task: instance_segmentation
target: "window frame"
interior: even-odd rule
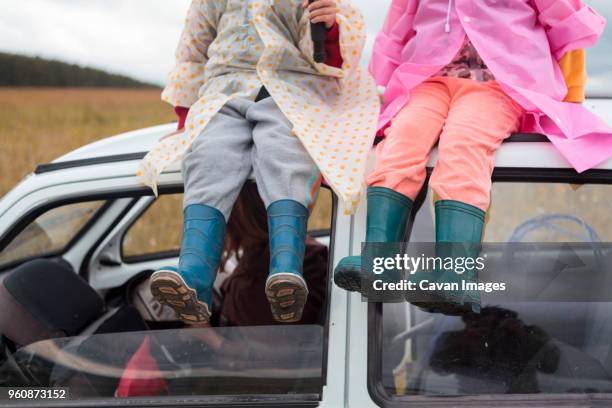
[[[18,403],[6,407],[18,407],[35,406],[41,408],[78,408],[82,407],[95,408],[121,407],[138,408],[165,407],[183,407],[216,408],[220,407],[231,408],[247,408],[251,407],[284,408],[317,408],[320,404],[319,396],[315,394],[273,395],[250,395],[240,396],[224,395],[205,397],[192,396],[176,397],[159,396],[146,398],[142,397],[126,398],[113,397],[113,399],[102,398],[98,399],[70,400],[65,401],[59,400],[47,401],[41,400],[29,405]]]
[[[203,395],[198,398],[186,397],[153,397],[143,400],[146,405],[142,405],[143,408],[150,407],[151,398],[155,399],[156,403],[164,400],[164,406],[184,406],[188,403],[197,402],[197,407],[230,407],[243,408],[263,405],[267,407],[318,407],[323,399],[323,391],[321,394],[289,395],[255,395],[233,396],[207,396]],[[323,390],[327,383],[331,310],[331,292],[334,284],[333,279],[335,238],[337,231],[335,227],[337,222],[338,212],[338,197],[331,187],[322,186],[330,191],[332,198],[332,211],[329,235],[331,240],[328,249],[327,294],[324,306],[323,339],[321,384]],[[123,239],[134,224],[156,200],[152,200],[142,212],[140,216],[135,218],[125,230],[122,235],[120,249],[122,262],[127,263],[123,253]],[[159,196],[184,193],[184,186],[163,187],[159,187]],[[138,258],[134,263],[155,260],[167,259],[167,257],[152,257],[148,255],[137,257],[130,257],[132,261]],[[136,199],[154,195],[147,189],[143,195],[133,194]],[[142,407],[136,403],[139,398],[128,400],[131,407]],[[314,230],[315,234],[322,230]],[[109,400],[116,403],[116,400]],[[92,251],[98,246],[97,244]]]
[[[108,398],[45,402],[40,403],[39,407],[80,407],[84,405],[91,407],[127,406],[135,408],[147,408],[152,406],[165,407],[177,407],[194,406],[206,408],[211,407],[227,407],[244,408],[252,406],[281,407],[318,407],[322,401],[323,391],[319,394],[237,395],[168,396],[160,397],[136,397],[124,400],[119,398]],[[105,200],[106,202],[87,224],[82,230],[83,235],[93,226],[95,222],[113,203],[115,199],[132,198],[133,200],[107,228],[107,233],[113,230],[117,224],[129,211],[138,200],[154,195],[148,187],[140,186],[133,188],[124,188],[108,193],[76,195],[39,206],[28,211],[7,229],[6,233],[0,236],[0,248],[4,248],[18,234],[41,214],[58,206],[88,201],[98,201]],[[332,215],[329,253],[328,276],[328,295],[325,302],[323,338],[321,386],[322,391],[327,383],[330,317],[331,311],[331,288],[333,284],[333,256],[337,216],[338,202],[336,194],[330,189],[332,196]],[[103,239],[102,236],[91,248],[84,258],[81,270],[77,272],[87,280],[86,266]],[[183,183],[163,186],[159,187],[159,195],[183,193]],[[28,261],[24,259],[13,265],[5,265],[0,269],[0,273],[7,271],[19,264]],[[75,236],[71,245],[79,239]],[[70,249],[68,245],[62,253]]]
[[[596,404],[612,404],[612,393],[592,394],[503,394],[453,397],[453,396],[432,397],[426,396],[398,396],[390,395],[384,388],[382,382],[382,362],[381,355],[383,332],[383,303],[368,303],[367,370],[367,382],[368,392],[372,400],[379,406],[385,408],[401,408],[410,404],[421,407],[431,407],[450,406],[471,408],[477,406],[487,406],[512,407],[536,404],[543,407],[557,407],[562,405],[569,407],[583,407],[585,403]],[[578,174],[573,169],[553,168],[548,169],[536,168],[520,168],[509,167],[495,169],[492,178],[494,183],[505,183],[512,182],[535,183],[594,184],[612,185],[612,170],[591,170]],[[433,168],[427,168],[428,176],[420,195],[416,202],[415,211],[419,211],[428,187],[428,182]]]
[[[329,235],[327,285],[327,294],[324,307],[323,346],[322,376],[321,380],[323,385],[327,385],[327,381],[329,346],[329,337],[331,313],[331,296],[333,285],[334,257],[335,239],[337,232],[336,226],[338,214],[338,197],[332,188],[328,186],[320,186],[330,191],[331,197],[332,210],[329,230],[319,229],[311,231],[313,238]],[[155,254],[147,254],[138,256],[126,257],[123,252],[123,242],[128,232],[133,226],[155,202],[153,199],[143,210],[139,216],[133,219],[123,232],[120,241],[120,254],[122,262],[128,264],[136,264],[142,262],[161,260],[179,256],[179,251],[160,252]],[[159,192],[159,196],[175,194],[184,194],[184,186],[167,188],[160,187]],[[136,197],[137,199],[147,196],[153,196],[148,190],[146,194]],[[302,406],[291,402],[288,406]],[[320,402],[321,395],[317,401]],[[88,264],[88,259],[84,264]]]
[[[146,254],[130,256],[126,256],[124,252],[124,242],[127,235],[134,226],[135,226],[157,201],[158,198],[155,198],[146,205],[138,216],[133,219],[126,227],[121,236],[119,249],[121,262],[127,264],[133,265],[139,263],[179,257],[180,249],[163,251]],[[173,191],[166,193],[159,192],[159,197],[180,194],[184,194],[184,189],[180,187],[180,191]]]

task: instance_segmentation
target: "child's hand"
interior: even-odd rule
[[[326,29],[331,29],[336,22],[336,15],[339,11],[334,0],[316,0],[310,4],[308,0],[304,0],[302,5],[309,10],[310,14],[310,18],[312,23],[325,23]]]

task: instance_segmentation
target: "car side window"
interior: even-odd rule
[[[318,198],[313,207],[311,213],[308,226],[308,231],[312,233],[319,232],[329,231],[332,222],[333,204],[333,195],[330,189],[326,188],[322,188],[319,194]]]
[[[612,213],[611,208],[612,186],[603,184],[536,183],[506,182],[504,183],[495,183],[492,192],[492,203],[489,211],[484,240],[486,242],[612,242]]]
[[[173,194],[160,196],[128,230],[123,240],[122,251],[125,260],[146,256],[152,257],[166,255],[173,253],[177,256],[180,249],[182,227],[183,194]],[[312,209],[311,216],[309,220],[308,231],[316,236],[329,234],[332,217],[333,206],[331,190],[322,187],[317,200]]]
[[[483,241],[491,243],[512,242],[538,242],[542,243],[577,242],[612,242],[612,231],[609,227],[612,223],[612,186],[603,184],[538,183],[513,182],[493,183],[490,208],[487,213]],[[435,239],[433,235],[434,215],[432,194],[428,194],[426,199],[415,220],[411,242],[431,242]]]
[[[69,204],[50,209],[39,216],[16,235],[12,241],[0,252],[0,267],[7,264],[30,258],[47,256],[61,253],[103,206],[106,201],[93,201]]]
[[[609,317],[612,310],[612,302],[598,301],[566,301],[558,300],[525,302],[518,298],[489,296],[483,295],[481,314],[452,316],[426,312],[407,303],[381,304],[376,318],[370,320],[370,333],[382,333],[375,343],[380,345],[373,356],[381,367],[377,382],[385,392],[381,399],[397,398],[408,403],[413,396],[423,395],[432,396],[532,394],[601,394],[611,392],[612,349],[609,339],[612,328]],[[493,185],[491,206],[487,215],[484,242],[492,243],[520,242],[549,244],[555,254],[567,243],[575,244],[577,257],[587,265],[594,265],[601,257],[598,247],[583,244],[611,242],[612,236],[612,184],[573,184],[560,182],[497,182]],[[432,196],[429,192],[417,215],[410,238],[411,243],[435,241]],[[548,253],[535,253],[532,258],[536,267],[520,272],[534,274],[524,281],[531,283],[541,277],[539,266]],[[594,278],[590,283],[593,293],[599,284]],[[524,292],[531,290],[526,282]],[[564,287],[568,292],[576,288]]]
[[[180,248],[182,229],[183,194],[173,194],[171,195],[162,195],[152,203],[134,224],[130,228],[124,236],[122,247],[122,251],[124,259],[129,261],[130,258],[167,254],[175,252],[177,255]]]

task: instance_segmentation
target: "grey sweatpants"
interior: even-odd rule
[[[229,101],[211,120],[202,133],[195,140],[183,161],[183,172],[185,183],[184,206],[195,204],[204,204],[215,208],[222,212],[227,220],[238,195],[251,173],[254,173],[259,192],[267,208],[273,202],[285,199],[292,199],[309,208],[316,198],[321,180],[320,172],[300,141],[292,132],[292,126],[272,98],[272,96],[256,102],[240,98]]]

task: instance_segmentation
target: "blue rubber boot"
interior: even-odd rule
[[[172,308],[176,313],[178,318],[186,323],[209,323],[212,305],[213,286],[220,263],[223,248],[226,225],[225,219],[222,213],[213,207],[197,204],[186,207],[184,211],[184,225],[179,264],[178,270],[172,267],[163,268],[155,272],[151,277],[151,291],[153,295],[159,302]]]
[[[452,200],[440,200],[435,203],[436,227],[436,257],[442,259],[477,258],[480,253],[485,217],[485,212],[478,208],[468,204]],[[451,315],[462,315],[466,313],[479,313],[481,308],[480,292],[476,290],[460,290],[432,291],[425,295],[428,299],[423,302],[412,302],[417,306],[428,311]],[[412,278],[416,280],[424,279],[436,283],[450,283],[462,289],[462,281],[473,283],[478,283],[478,271],[474,268],[462,268],[461,270],[445,269],[437,269],[429,273],[423,272],[417,274]]]
[[[302,313],[308,295],[308,288],[303,276],[303,267],[309,210],[304,206],[296,201],[290,200],[279,200],[271,204],[267,209],[270,246],[270,270],[265,289],[274,319],[279,322],[288,323],[301,321]]]
[[[383,243],[404,242],[406,230],[414,202],[407,197],[393,190],[382,187],[369,187],[367,193],[367,210],[366,243]],[[334,270],[334,281],[337,286],[349,291],[356,291],[364,294],[363,283],[368,277],[361,267],[361,256],[350,256],[342,259]]]

